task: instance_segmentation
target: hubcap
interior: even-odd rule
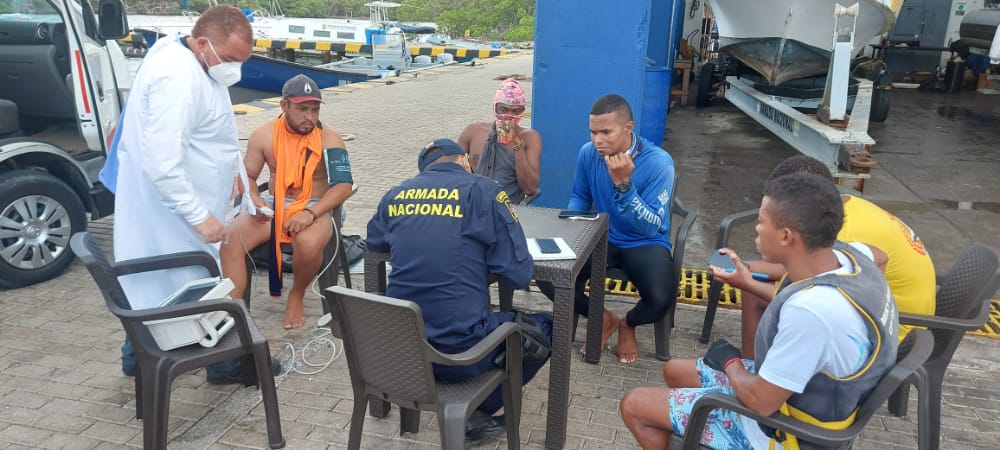
[[[67,248],[72,232],[72,226],[69,215],[63,205],[50,197],[39,195],[32,195],[16,199],[5,207],[0,215],[0,257],[6,263],[18,268],[29,270],[41,268],[55,261]]]

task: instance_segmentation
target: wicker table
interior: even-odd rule
[[[535,261],[534,279],[553,282],[555,289],[555,299],[553,307],[553,345],[550,365],[548,411],[546,433],[546,448],[563,448],[565,443],[569,396],[570,370],[572,351],[572,334],[574,315],[574,287],[576,278],[590,256],[594,258],[591,267],[591,280],[601,280],[591,285],[587,327],[587,349],[599,349],[602,328],[604,303],[604,286],[607,245],[608,215],[600,214],[596,220],[571,220],[558,218],[558,210],[516,205],[515,209],[527,237],[561,237],[568,243],[577,256],[575,260],[557,260]],[[365,291],[384,293],[386,286],[386,264],[390,254],[365,252]],[[389,404],[383,401],[371,400],[370,405],[370,414],[377,417],[384,417],[388,414]],[[586,357],[586,362],[595,363],[600,361],[601,351],[589,351]]]

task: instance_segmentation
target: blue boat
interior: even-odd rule
[[[305,74],[314,80],[320,88],[334,87],[344,84],[364,81],[375,78],[379,78],[383,75],[372,73],[361,73],[354,71],[343,71],[332,68],[324,68],[275,59],[253,54],[250,59],[243,63],[241,81],[235,86],[244,88],[270,92],[280,93],[285,81],[299,74]]]

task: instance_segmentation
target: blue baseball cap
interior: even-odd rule
[[[454,140],[445,138],[439,138],[426,145],[420,152],[418,158],[418,168],[420,172],[424,171],[426,167],[439,158],[448,155],[460,155],[466,153],[464,149],[457,144]]]

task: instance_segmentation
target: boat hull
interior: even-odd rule
[[[251,55],[250,59],[243,63],[241,70],[241,80],[236,86],[248,89],[279,93],[287,80],[299,74],[305,74],[314,80],[321,89],[350,83],[359,82],[380,77],[375,75],[342,71],[326,68],[322,68],[264,57],[259,55]]]
[[[772,85],[778,85],[788,80],[824,74],[828,70],[835,24],[834,10],[837,3],[851,5],[852,0],[714,0],[709,0],[718,27],[720,48],[761,74]],[[856,0],[861,4],[855,31],[853,56],[861,52],[873,38],[891,29],[903,0]]]

